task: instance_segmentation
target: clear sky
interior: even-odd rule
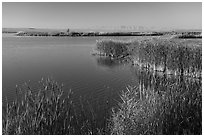
[[[164,27],[167,28],[194,29],[202,29],[202,3],[200,2],[194,3],[190,2],[186,3],[158,3],[160,2],[150,3],[151,2],[145,3],[138,2],[130,3],[69,3],[71,2],[63,3],[62,2],[56,3],[30,3],[32,2],[24,3],[10,3],[3,2],[2,11],[2,27],[25,27],[48,28],[83,28],[107,26],[119,26],[123,25],[128,26],[128,25],[153,27],[160,28]]]

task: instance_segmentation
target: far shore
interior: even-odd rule
[[[136,31],[124,32],[120,31],[116,32],[108,32],[90,31],[86,32],[78,31],[70,31],[69,29],[65,31],[66,30],[62,30],[38,29],[33,28],[21,29],[15,29],[3,28],[2,31],[2,33],[8,33],[13,34],[17,36],[44,36],[49,37],[47,36],[60,37],[78,37],[85,36],[89,37],[94,36],[163,36],[165,35],[174,36],[178,38],[202,38],[202,31],[161,31],[146,31],[142,32]]]

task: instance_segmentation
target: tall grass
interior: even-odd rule
[[[183,33],[176,36],[177,38],[190,39],[201,38],[202,40],[202,33],[200,32],[185,32],[187,33]]]
[[[143,80],[140,81],[140,87],[129,87],[121,93],[121,100],[122,100],[117,109],[113,109],[112,120],[112,134],[117,134],[121,135],[126,134],[140,134],[144,135],[146,134],[157,135],[161,134],[165,135],[182,134],[202,134],[202,96],[201,81],[195,81],[193,82],[182,78],[175,81],[171,80],[167,80],[166,77],[160,77],[153,77],[147,81],[151,85],[147,86]]]
[[[115,58],[122,58],[128,56],[130,54],[130,50],[129,47],[131,43],[130,42],[118,41],[110,39],[111,40],[101,40],[97,41],[96,46],[96,50],[99,51],[99,54],[104,54],[102,55],[109,56]]]
[[[90,108],[85,112],[83,105],[79,105],[75,109],[76,105],[72,101],[72,91],[66,92],[63,91],[63,87],[53,80],[48,79],[46,80],[41,80],[40,82],[39,91],[35,92],[31,89],[29,85],[24,86],[22,91],[19,87],[16,91],[16,99],[12,102],[7,104],[3,107],[2,128],[3,134],[17,134],[17,135],[21,134],[38,135],[38,134],[43,135],[50,135],[59,134],[57,135],[66,134],[103,134],[102,130],[96,127],[96,122],[93,117],[87,116],[87,112],[91,113]]]
[[[97,50],[104,53],[109,56],[116,57],[114,58],[128,56],[131,58],[134,65],[138,65],[142,67],[145,67],[152,70],[167,72],[167,73],[174,74],[176,73],[182,75],[186,75],[196,77],[201,77],[202,63],[202,46],[196,44],[198,43],[187,42],[189,41],[187,40],[181,40],[158,38],[153,38],[149,39],[146,39],[138,40],[127,42],[123,41],[107,40],[97,41]]]
[[[134,54],[134,55],[134,59],[140,62],[141,63],[148,63],[150,67],[151,66],[155,68],[155,67],[162,66],[164,71],[168,69],[176,71],[176,70],[180,72],[179,73],[183,74],[184,72],[185,71],[190,72],[201,71],[202,57],[202,51],[201,46],[193,45],[188,46],[187,41],[177,41],[166,39],[149,39],[147,40],[142,41],[137,45],[134,46],[136,47],[133,52],[134,53],[136,53],[134,51],[137,50],[137,54]]]

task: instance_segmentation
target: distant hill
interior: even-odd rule
[[[2,28],[2,32],[5,33],[15,33],[20,31],[29,32],[27,31],[38,32],[54,32],[67,31],[64,29],[51,29],[37,28]]]

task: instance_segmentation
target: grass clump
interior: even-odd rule
[[[186,75],[199,78],[200,76],[201,78],[202,62],[202,46],[201,45],[196,43],[189,40],[182,40],[166,38],[150,38],[148,39],[144,39],[129,41],[130,42],[111,40],[105,40],[97,41],[96,48],[99,53],[103,53],[103,55],[110,56],[114,58],[127,57],[127,56],[132,60],[133,64],[133,65],[137,65],[156,71],[160,71],[172,74]]]
[[[24,86],[22,91],[19,87],[16,91],[17,95],[16,99],[12,102],[4,105],[2,115],[3,113],[2,120],[2,128],[3,134],[7,134],[18,135],[20,134],[25,135],[51,135],[58,134],[56,135],[67,134],[100,134],[100,130],[95,127],[95,123],[88,118],[83,112],[85,110],[81,109],[80,114],[83,118],[77,115],[76,109],[71,97],[72,93],[71,91],[67,92],[63,92],[63,87],[53,80],[48,79],[46,80],[41,80],[40,82],[39,91],[35,92],[27,85]]]
[[[96,48],[97,52],[98,51],[100,52],[98,53],[106,56],[109,56],[113,58],[123,58],[129,55],[130,55],[130,51],[129,47],[131,43],[129,42],[118,41],[110,39],[111,40],[101,40],[97,41]]]
[[[197,45],[189,44],[188,45],[188,41],[183,40],[177,41],[173,39],[150,39],[141,41],[136,45],[135,44],[135,48],[133,51],[133,62],[138,63],[139,65],[143,64],[143,66],[148,67],[151,69],[158,70],[165,72],[168,70],[171,71],[176,72],[182,75],[187,74],[191,74],[196,73],[200,76],[201,75],[202,65],[202,47]]]
[[[151,86],[146,87],[144,82],[140,81],[140,86],[137,88],[129,86],[127,90],[122,92],[121,97],[122,102],[119,104],[119,108],[113,111],[112,120],[112,134],[117,134],[121,135],[125,134],[127,135],[131,134],[153,135],[158,135],[163,134],[163,135],[186,134],[202,134],[202,97],[201,82],[182,80],[174,82],[169,82],[169,80],[164,80],[167,78],[158,78],[158,77],[148,81],[153,83]]]
[[[61,86],[54,82],[49,80],[44,81],[46,82],[41,81],[42,87],[38,92],[34,93],[29,86],[25,87],[23,92],[17,89],[17,97],[15,101],[9,104],[7,104],[5,112],[3,116],[3,134],[57,134],[70,133],[74,132],[71,124],[74,118],[71,116],[72,106],[72,102],[70,98],[70,93],[62,100],[62,96],[64,93]]]

